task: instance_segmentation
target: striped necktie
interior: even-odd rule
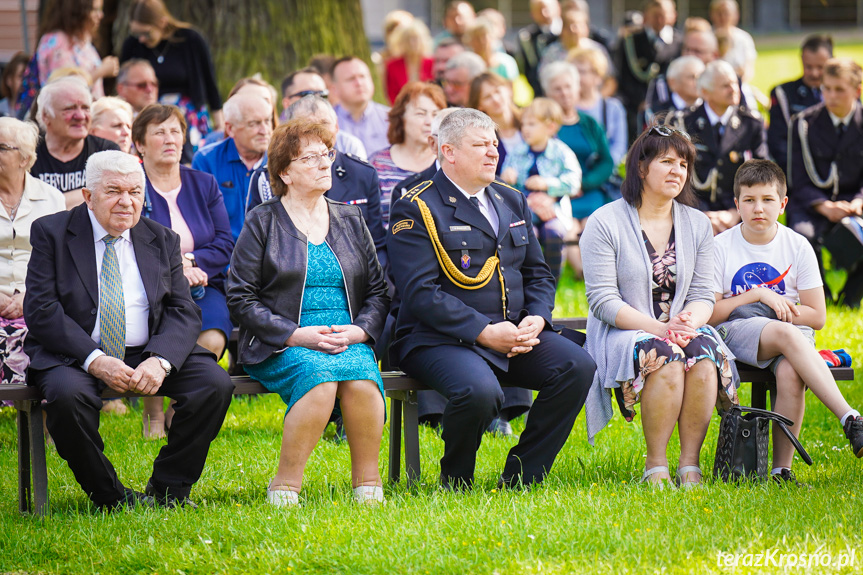
[[[117,255],[115,249],[115,243],[122,238],[106,235],[103,239],[106,247],[102,262],[100,278],[100,326],[101,348],[108,355],[122,360],[125,356],[126,346],[126,328],[125,305],[121,274]]]

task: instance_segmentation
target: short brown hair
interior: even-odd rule
[[[691,186],[692,175],[695,167],[696,150],[688,135],[678,130],[663,126],[657,128],[670,130],[669,135],[665,136],[653,129],[658,126],[652,126],[641,133],[629,149],[625,165],[626,175],[621,187],[622,196],[625,201],[636,208],[640,207],[642,202],[644,170],[654,159],[671,150],[687,162],[687,176],[682,190],[676,199],[679,203],[694,207],[699,204]]]
[[[389,113],[389,125],[387,133],[388,140],[391,145],[400,144],[405,141],[404,116],[408,104],[414,101],[421,96],[427,96],[440,110],[446,107],[446,100],[442,89],[435,84],[413,81],[404,85],[397,96]]]
[[[755,159],[751,159],[744,162],[737,171],[734,178],[733,191],[735,200],[739,200],[742,187],[750,187],[758,185],[767,185],[774,184],[780,200],[786,196],[787,190],[786,178],[781,168],[775,163],[769,160]]]
[[[152,124],[161,124],[173,117],[179,121],[182,133],[185,141],[185,137],[187,129],[186,121],[183,114],[178,107],[172,105],[152,104],[144,108],[135,119],[132,125],[132,142],[137,148],[146,142],[146,135],[148,126]]]
[[[305,145],[314,140],[319,140],[329,148],[333,148],[336,136],[329,130],[315,120],[307,117],[301,117],[290,120],[276,128],[272,135],[267,152],[268,159],[267,164],[272,192],[274,196],[284,196],[287,192],[287,187],[280,177],[295,159]]]
[[[849,81],[854,88],[860,87],[863,76],[863,70],[860,65],[850,58],[844,57],[842,58],[831,58],[825,64],[823,74],[834,78],[845,79]]]

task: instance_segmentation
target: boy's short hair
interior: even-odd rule
[[[860,87],[863,80],[863,68],[850,58],[844,57],[842,58],[831,58],[825,64],[823,74],[834,78],[844,79],[848,81],[853,88]]]
[[[528,114],[533,116],[541,122],[554,122],[559,128],[562,124],[563,120],[563,110],[557,102],[549,98],[544,97],[540,97],[534,99],[522,112],[523,115]]]
[[[742,187],[750,187],[758,185],[767,185],[774,184],[780,200],[786,196],[787,187],[785,175],[779,166],[772,161],[759,159],[752,159],[744,162],[735,174],[733,189],[735,200],[739,200]]]

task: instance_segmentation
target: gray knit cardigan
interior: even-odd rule
[[[589,218],[580,242],[589,310],[586,349],[596,362],[597,369],[586,403],[587,434],[590,442],[612,417],[612,392],[623,382],[634,379],[633,351],[639,330],[621,330],[614,325],[619,310],[627,305],[649,316],[653,316],[651,285],[652,265],[644,244],[639,216],[636,209],[622,199],[603,206]],[[676,292],[671,304],[670,317],[679,314],[688,303],[703,302],[712,308],[714,301],[713,278],[714,269],[713,234],[709,219],[701,212],[673,201],[673,214],[676,255]],[[733,360],[733,355],[712,327],[704,326],[710,328],[729,360]],[[735,364],[731,361],[735,386],[740,386]]]

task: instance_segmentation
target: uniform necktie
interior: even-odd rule
[[[100,328],[101,346],[106,355],[124,360],[126,348],[126,328],[125,305],[121,274],[117,255],[115,249],[115,243],[122,238],[106,235],[103,239],[106,247],[102,262],[100,277]]]
[[[841,139],[845,132],[847,127],[844,123],[840,122],[836,127],[837,135],[837,137]]]
[[[721,141],[724,131],[724,127],[721,122],[718,122],[713,126],[715,138],[717,143],[721,143]]]
[[[469,199],[471,203],[477,207],[477,209],[480,209],[480,206],[478,198],[474,196],[471,196]]]

